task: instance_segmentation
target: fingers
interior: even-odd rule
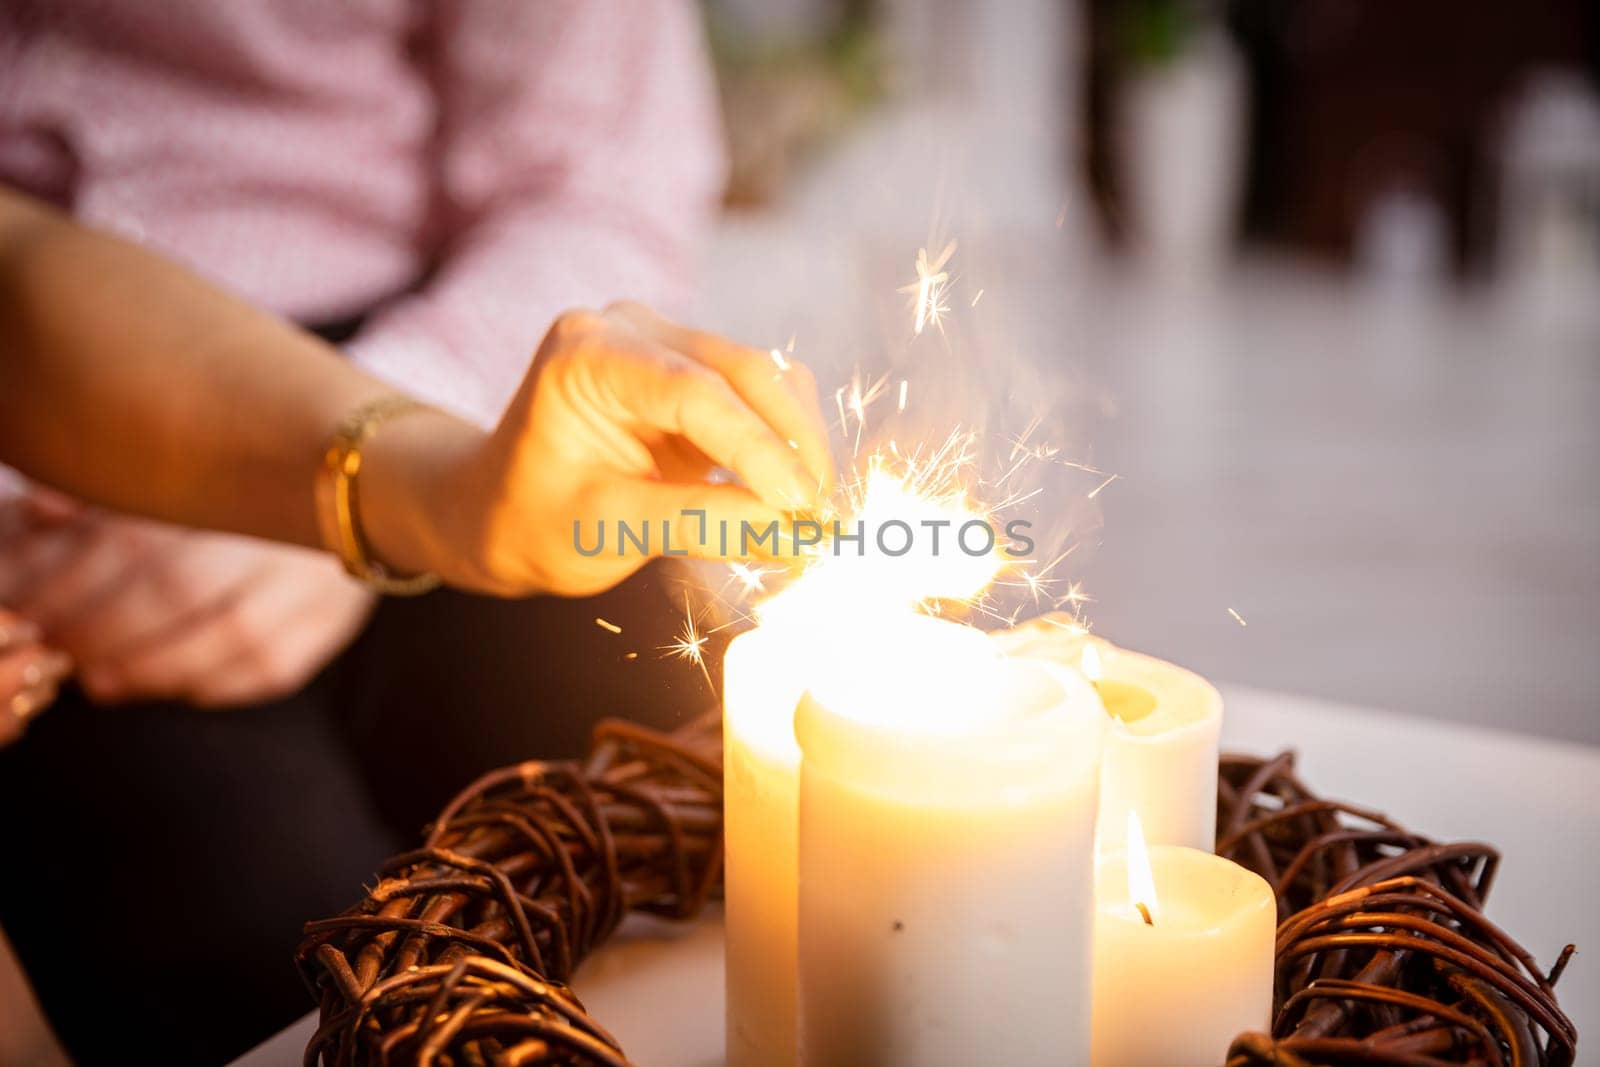
[[[85,664],[80,673],[80,683],[87,694],[98,703],[110,703],[135,699],[185,698],[196,680],[207,672],[217,669],[236,653],[236,637],[224,622],[225,604],[209,616],[186,619],[181,626],[164,632],[158,639],[135,645],[115,656],[100,658]]]
[[[85,668],[129,655],[148,645],[154,645],[223,609],[230,599],[266,566],[259,553],[273,551],[257,543],[234,537],[174,531],[174,536],[157,550],[127,561],[115,587],[93,602],[93,609],[71,616],[51,631],[52,639],[71,652]]]
[[[301,689],[352,640],[367,618],[375,599],[331,560],[318,559],[304,568],[287,568],[262,582],[240,600],[234,626],[247,637],[237,655],[197,680],[188,697],[197,705],[213,707],[253,703],[282,697]]]
[[[792,510],[811,507],[817,496],[817,483],[785,441],[752,409],[723,376],[661,345],[624,334],[608,339],[609,357],[594,369],[605,391],[620,406],[619,421],[641,423],[657,432],[682,436],[718,465],[733,471],[751,491],[772,506]]]
[[[36,571],[30,587],[11,599],[12,604],[33,619],[63,645],[62,631],[95,613],[97,606],[133,578],[155,547],[140,536],[138,525],[124,521],[88,522],[68,528],[36,530],[30,541],[58,539],[66,543],[63,550],[56,554],[50,569]]]
[[[179,698],[203,706],[234,705],[272,700],[298,690],[349,641],[364,619],[372,598],[329,561],[307,556],[305,561],[287,556],[256,573],[207,612],[187,619],[181,626],[112,658],[86,666],[82,676],[83,687],[98,701],[158,698]]]
[[[0,603],[19,604],[45,586],[52,575],[79,551],[91,535],[94,525],[92,520],[56,528],[39,528],[31,526],[7,539],[0,549]]]
[[[16,651],[40,641],[43,635],[36,623],[14,611],[0,606],[0,655]]]
[[[678,351],[722,376],[753,411],[797,453],[820,495],[831,486],[834,468],[826,425],[819,404],[815,382],[808,367],[780,355],[737,344],[717,335],[681,326],[638,304],[625,302],[608,307],[605,317],[623,323],[645,337]]]
[[[9,642],[7,648],[0,646],[0,747],[9,744],[22,734],[30,720],[54,700],[59,686],[71,671],[71,660],[59,651],[36,643],[24,645]]]
[[[25,505],[29,516],[33,521],[44,524],[62,524],[76,520],[88,513],[88,508],[76,499],[44,486],[31,485],[25,499]]]

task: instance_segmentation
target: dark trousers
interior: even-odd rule
[[[713,697],[700,669],[659,655],[682,623],[683,601],[662,572],[649,570],[605,596],[584,600],[495,601],[447,592],[383,603],[363,636],[303,692],[270,705],[217,712],[159,705],[97,709],[72,691],[39,718],[22,741],[0,752],[0,919],[54,1027],[72,1056],[86,1067],[132,1061],[208,1065],[224,1064],[313,1007],[290,962],[303,922],[336,914],[356,901],[383,857],[415,843],[422,825],[476,774],[516,760],[577,754],[596,720],[614,714],[669,728],[707,707]],[[597,616],[623,628],[619,635],[595,624]]]

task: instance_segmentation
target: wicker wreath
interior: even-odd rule
[[[1324,1064],[1470,1064],[1565,1067],[1575,1061],[1576,1028],[1559,1007],[1553,987],[1574,949],[1569,944],[1546,975],[1529,954],[1481,913],[1501,857],[1492,846],[1474,842],[1436,843],[1405,829],[1378,813],[1316,796],[1294,775],[1292,752],[1269,760],[1226,755],[1220,764],[1218,852],[1261,874],[1274,887],[1279,905],[1273,1034],[1243,1034],[1229,1049],[1228,1066]]]
[[[587,1015],[565,983],[576,966],[634,910],[686,920],[701,911],[721,873],[720,723],[713,714],[669,736],[613,720],[598,727],[589,757],[577,763],[528,762],[486,775],[451,802],[432,827],[422,848],[391,859],[368,897],[342,916],[309,923],[296,963],[322,1009],[320,1023],[305,1053],[306,1066],[437,1065],[444,1067],[630,1067],[617,1042]],[[1291,753],[1268,760],[1224,756],[1220,770],[1218,851],[1263,875],[1277,890],[1280,916],[1273,1032],[1241,1035],[1226,1053],[1228,1067],[1383,1064],[1423,1067],[1456,1064],[1566,1067],[1574,1060],[1576,1032],[1552,991],[1572,947],[1543,975],[1527,952],[1481,915],[1499,855],[1486,844],[1433,844],[1373,812],[1316,797],[1295,778]]]

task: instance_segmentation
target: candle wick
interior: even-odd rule
[[[1142,902],[1136,902],[1135,906],[1141,915],[1146,925],[1153,926],[1153,918],[1146,904]]]

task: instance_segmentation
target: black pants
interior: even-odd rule
[[[451,795],[486,769],[522,759],[577,754],[597,719],[618,714],[667,728],[709,706],[711,691],[697,667],[663,660],[658,652],[682,622],[682,602],[661,572],[649,571],[600,599],[503,602],[445,592],[384,603],[362,637],[302,693],[271,705],[222,712],[167,706],[96,708],[71,691],[0,757],[0,920],[61,1039],[77,1062],[221,1065],[313,1007],[290,962],[303,922],[335,914],[356,901],[381,858],[415,842],[419,829]],[[619,635],[595,624],[597,615],[623,628]]]

